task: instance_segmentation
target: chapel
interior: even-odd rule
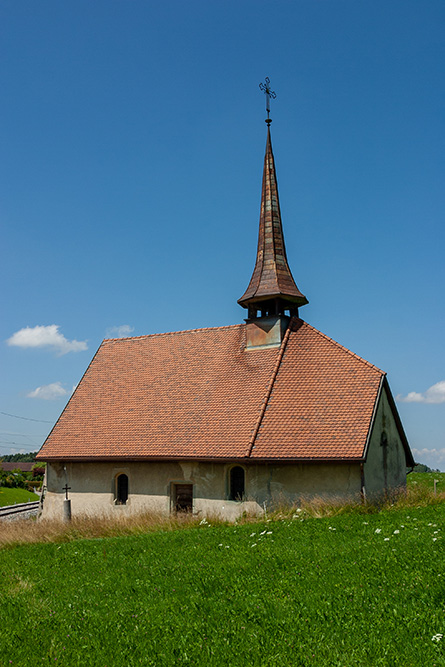
[[[202,517],[216,515],[232,520],[246,511],[260,513],[278,503],[296,503],[303,497],[358,498],[372,500],[406,486],[406,470],[415,463],[384,372],[311,326],[300,317],[300,310],[308,301],[295,282],[287,260],[270,129],[269,83],[266,79],[267,138],[264,162],[256,261],[250,283],[238,302],[248,316],[241,324],[133,337],[104,340],[36,458],[47,463],[43,517],[60,517],[68,488],[73,514],[106,515],[152,511],[166,514],[186,510]]]

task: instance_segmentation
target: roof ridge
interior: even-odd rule
[[[112,338],[107,338],[103,339],[103,343],[107,342],[129,340],[136,340],[140,339],[158,337],[174,335],[179,334],[194,333],[206,331],[211,331],[227,329],[232,329],[246,326],[242,323],[238,323],[240,324],[226,325],[215,327],[207,327],[192,329],[175,331],[167,332],[162,332],[137,336],[132,336]]]
[[[353,357],[364,363],[366,365],[372,368],[377,371],[384,376],[386,376],[386,372],[381,369],[367,360],[353,352],[348,348],[339,343],[316,328],[300,318],[297,318],[307,326],[316,332],[324,338],[343,350]]]
[[[249,441],[245,456],[250,457],[252,451],[263,419],[266,411],[276,378],[278,374],[287,344],[290,336],[292,319],[287,328],[280,347],[279,351],[266,392],[266,394],[261,405],[260,412]]]

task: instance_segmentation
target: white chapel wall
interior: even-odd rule
[[[241,502],[228,500],[229,492],[228,483],[230,468],[237,464],[229,464],[191,461],[173,462],[124,461],[120,462],[83,462],[49,463],[47,467],[47,490],[44,506],[44,518],[63,517],[64,486],[68,483],[73,516],[131,514],[149,511],[168,515],[172,509],[172,494],[175,483],[188,483],[193,485],[193,512],[199,516],[218,515],[232,521],[244,512],[260,513],[265,509],[282,504],[297,503],[301,497],[310,498],[316,496],[358,498],[360,493],[360,466],[356,464],[250,464],[243,467],[245,471],[245,500]],[[125,505],[117,505],[115,498],[115,478],[122,473],[128,476],[129,496]]]

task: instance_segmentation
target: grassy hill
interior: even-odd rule
[[[9,488],[0,486],[0,508],[8,505],[12,505],[16,503],[24,503],[39,500],[39,496],[34,493],[22,488]]]
[[[14,546],[0,550],[0,569],[2,573],[2,603],[0,607],[2,634],[0,661],[1,665],[51,665],[116,667],[189,665],[257,667],[270,666],[424,666],[445,665],[445,618],[444,526],[445,503],[420,504],[416,506],[397,506],[369,513],[359,509],[317,519],[302,509],[264,521],[234,525],[193,524],[172,530],[166,527],[141,535]]]

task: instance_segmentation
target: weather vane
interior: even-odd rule
[[[265,93],[266,97],[266,104],[267,118],[265,122],[269,125],[272,121],[270,118],[270,99],[276,99],[276,93],[270,89],[270,81],[269,77],[265,77],[265,83],[260,83],[259,86],[261,90]]]

